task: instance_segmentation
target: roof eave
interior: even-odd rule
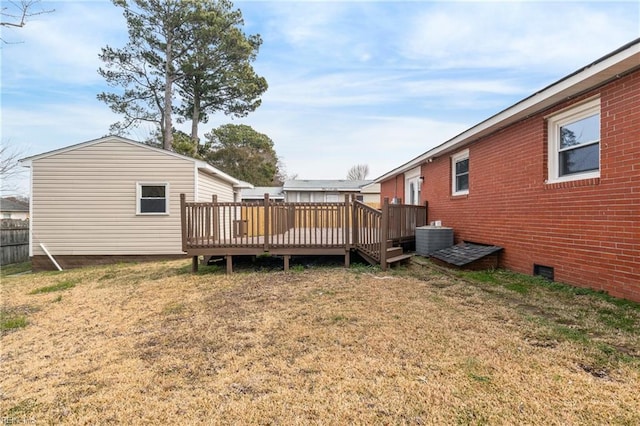
[[[200,160],[195,160],[197,168],[202,171],[208,174],[218,178],[226,182],[232,184],[236,188],[253,188],[253,185],[246,182],[243,182],[225,173],[205,162]]]
[[[562,101],[579,95],[638,68],[640,63],[640,39],[636,39],[622,48],[565,77],[476,125],[454,137],[375,179],[374,182],[380,183],[432,159],[452,151],[514,123],[545,110]]]

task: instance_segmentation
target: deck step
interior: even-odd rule
[[[401,255],[386,259],[387,264],[391,264],[396,263],[410,258],[414,255],[412,254],[403,254]]]
[[[403,254],[403,250],[402,247],[391,247],[386,249],[387,256],[385,257],[390,258],[391,258],[402,255]]]

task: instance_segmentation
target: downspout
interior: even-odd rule
[[[53,263],[59,271],[62,271],[63,270],[52,255],[50,253],[47,249],[43,243],[40,243],[40,246],[42,249]]]
[[[397,198],[397,185],[398,175],[396,175],[396,178],[394,180],[394,187],[395,185],[394,194],[394,198]]]

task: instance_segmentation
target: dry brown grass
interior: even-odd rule
[[[40,423],[97,424],[151,424],[169,422],[184,424],[587,424],[640,424],[640,355],[638,334],[632,330],[584,339],[564,336],[549,316],[549,307],[575,313],[589,296],[571,304],[537,294],[520,303],[521,294],[483,284],[476,285],[426,269],[410,272],[385,273],[333,268],[286,272],[245,272],[227,276],[220,274],[188,275],[186,262],[171,262],[96,268],[2,279],[2,306],[5,311],[28,312],[28,326],[4,333],[1,339],[1,416],[5,419],[34,419]],[[61,291],[31,294],[36,290],[63,282],[74,282],[75,286]],[[596,330],[607,330],[588,315],[584,320]],[[589,303],[607,303],[588,298]],[[616,346],[622,352],[610,354]]]

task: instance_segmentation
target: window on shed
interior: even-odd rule
[[[146,184],[138,183],[137,188],[138,197],[137,210],[138,214],[169,214],[168,204],[169,196],[168,192],[169,187],[168,183],[162,183]]]

